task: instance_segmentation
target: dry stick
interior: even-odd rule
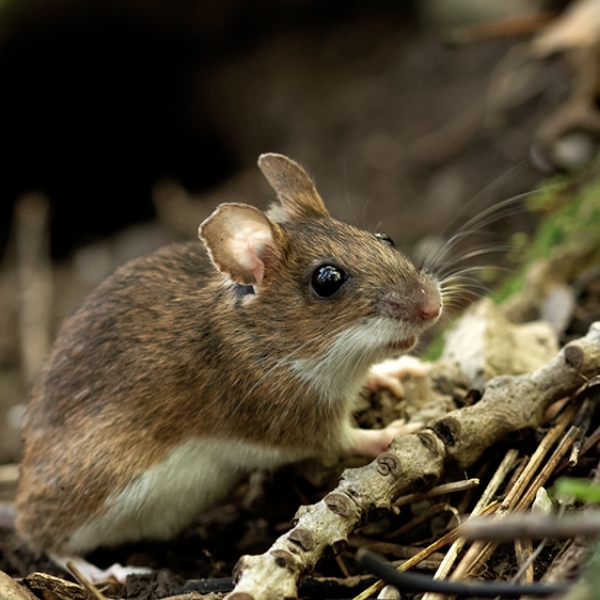
[[[530,555],[515,575],[511,581],[515,583],[519,582],[523,574],[531,567],[531,581],[533,581],[534,571],[533,566],[536,560],[539,556],[546,545],[548,538],[543,538],[534,551]]]
[[[525,455],[521,457],[508,482],[505,487],[505,495],[510,491],[519,480],[529,461],[530,456]]]
[[[600,425],[586,439],[579,453],[579,458],[583,457],[588,452],[600,442]],[[569,467],[569,463],[565,460],[556,469],[555,474],[559,474]]]
[[[228,595],[229,600],[266,600],[283,597],[296,597],[299,579],[313,570],[318,560],[328,551],[339,552],[347,546],[347,536],[374,514],[391,510],[394,498],[433,485],[443,473],[445,464],[453,464],[456,468],[466,470],[478,460],[489,447],[517,430],[538,427],[548,407],[554,402],[573,393],[600,370],[600,322],[593,324],[586,336],[567,345],[543,367],[526,375],[496,377],[489,382],[480,401],[473,405],[454,411],[432,422],[430,427],[421,432],[396,438],[387,452],[365,467],[345,470],[337,488],[316,504],[302,507],[297,512],[293,529],[278,538],[266,553],[256,556],[243,556],[235,567],[235,590]]]
[[[524,569],[520,581],[522,583],[530,583],[534,581],[534,575],[533,564],[530,560],[530,558],[533,553],[533,547],[531,539],[518,539],[514,541],[515,549],[515,554],[517,559],[517,563],[520,569]]]
[[[590,426],[591,420],[595,407],[595,405],[588,396],[584,401],[580,410],[573,424],[580,428],[580,433],[573,445],[568,460],[568,465],[572,468],[577,465],[584,440]]]
[[[580,432],[579,428],[572,426],[562,440],[527,491],[515,506],[515,510],[520,511],[524,510],[532,504],[538,491],[547,481],[553,473],[562,458],[576,440]]]
[[[472,478],[464,481],[457,481],[437,486],[425,493],[415,493],[401,496],[394,502],[394,506],[402,506],[410,504],[414,502],[445,494],[458,492],[470,489],[479,486],[480,480],[476,478]]]
[[[566,539],[576,537],[600,537],[600,512],[596,510],[585,510],[575,514],[568,514],[562,517],[551,515],[536,514],[529,511],[507,515],[502,520],[478,518],[465,525],[462,534],[466,540],[487,540],[500,543],[512,540],[516,537],[538,539],[545,537],[556,539]]]
[[[510,448],[507,452],[470,515],[469,519],[482,514],[484,507],[490,503],[492,499],[497,493],[500,486],[513,467],[518,457],[518,451]],[[441,564],[434,576],[435,579],[442,579],[446,578],[465,543],[464,538],[460,537],[452,543]],[[438,594],[428,593],[424,595],[423,600],[433,600],[440,597]]]
[[[481,497],[481,491],[476,488],[471,488],[462,495],[456,506],[457,513],[460,515],[465,515],[471,512],[470,508],[473,504],[473,499],[477,490],[478,490]],[[481,476],[490,472],[492,461],[489,459],[481,462],[476,478],[481,480]]]
[[[563,438],[551,457],[533,482],[528,491],[518,503],[516,509],[517,511],[526,509],[530,506],[538,492],[553,473],[562,458],[573,444],[580,438],[581,431],[578,427],[572,426],[567,434]],[[518,563],[522,566],[524,573],[523,583],[534,581],[534,558],[533,547],[531,539],[515,539],[515,549],[518,559]],[[545,537],[540,544],[536,552],[539,553],[545,544]]]
[[[335,558],[337,565],[345,579],[346,578],[350,577],[350,573],[347,568],[345,563],[341,555],[337,555]]]
[[[396,560],[405,560],[410,559],[424,550],[415,546],[408,546],[390,542],[377,540],[370,538],[366,538],[356,535],[352,535],[349,539],[349,547],[356,549],[364,546],[368,549],[376,553],[389,556]],[[442,553],[436,555],[430,555],[428,558],[433,562],[441,563]]]
[[[571,405],[557,418],[555,426],[551,427],[533,454],[518,480],[508,493],[501,506],[498,514],[511,510],[516,506],[526,487],[530,482],[536,472],[550,450],[563,433],[565,429],[576,413],[576,407]]]
[[[501,504],[498,514],[504,513],[513,508],[523,492],[524,488],[533,476],[539,465],[556,440],[563,432],[567,424],[567,420],[572,418],[575,411],[571,406],[560,415],[555,425],[548,432],[526,465]],[[456,568],[450,579],[454,580],[466,577],[473,565],[481,564],[493,551],[496,547],[485,541],[475,541]]]

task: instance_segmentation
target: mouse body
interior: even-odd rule
[[[354,428],[351,418],[371,364],[411,350],[421,333],[438,319],[442,306],[438,279],[415,266],[382,235],[371,234],[331,218],[307,173],[296,163],[280,154],[262,154],[258,164],[280,199],[264,213],[247,204],[222,204],[200,227],[201,242],[176,244],[125,264],[95,290],[63,321],[44,371],[32,391],[24,433],[24,450],[16,506],[16,528],[32,547],[59,559],[140,539],[166,539],[180,531],[228,491],[242,474],[257,469],[269,469],[305,458],[357,453],[376,457],[400,430],[396,424],[377,431]]]

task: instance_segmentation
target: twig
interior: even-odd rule
[[[449,544],[455,542],[462,534],[462,530],[463,524],[452,530],[411,558],[396,568],[400,571],[405,571],[415,566],[425,559],[429,557],[435,552]],[[379,581],[363,592],[355,597],[353,600],[366,600],[384,587],[385,582]],[[498,508],[499,503],[495,502],[484,509],[481,514],[490,514]]]
[[[547,454],[562,434],[576,412],[576,407],[568,406],[565,410],[557,419],[556,423],[546,434],[527,464],[521,475],[515,484],[511,489],[502,503],[499,514],[512,509],[516,506],[535,473],[544,460]]]
[[[448,595],[487,597],[493,597],[497,595],[506,596],[519,596],[525,594],[540,596],[546,596],[566,591],[570,586],[569,584],[548,585],[534,584],[516,584],[503,582],[452,582],[436,580],[422,575],[403,572],[399,572],[386,562],[366,549],[361,549],[357,554],[357,558],[360,564],[400,590],[416,592],[430,591]]]
[[[417,501],[445,494],[463,491],[479,486],[481,480],[474,478],[466,480],[453,482],[436,486],[427,492],[423,493],[416,493],[400,496],[394,503],[395,506],[402,506],[410,504]]]
[[[531,583],[534,579],[533,562],[530,560],[533,553],[533,547],[530,539],[518,539],[514,540],[515,544],[515,552],[521,575],[519,578],[524,580],[524,582]]]
[[[349,547],[356,549],[360,547],[366,547],[378,553],[398,559],[405,560],[410,559],[423,551],[423,548],[376,540],[358,535],[352,535],[349,540]],[[443,556],[440,552],[436,554],[431,554],[428,558],[433,563],[438,563],[437,568]]]
[[[572,446],[568,461],[568,465],[572,468],[577,465],[583,443],[591,422],[592,415],[595,407],[590,398],[586,398],[583,403],[579,412],[573,423],[576,426],[580,429],[580,433]]]
[[[341,555],[339,555],[335,557],[336,562],[343,576],[346,578],[350,577],[350,573],[347,568],[345,563]]]
[[[580,458],[585,455],[594,447],[600,442],[600,426],[598,426],[585,440],[581,449],[578,457]],[[568,461],[564,460],[557,468],[555,471],[555,474],[559,474],[565,470],[570,466]]]
[[[516,506],[516,510],[523,510],[529,507],[535,498],[538,491],[547,481],[552,474],[562,458],[566,453],[577,438],[580,432],[579,428],[573,426],[569,430],[560,443],[552,455]]]

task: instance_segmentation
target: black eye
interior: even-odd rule
[[[312,276],[311,286],[317,295],[323,298],[329,297],[336,293],[342,286],[348,278],[347,273],[338,267],[333,265],[323,265],[316,268]]]
[[[381,233],[375,233],[375,237],[380,241],[392,247],[396,247],[393,241],[388,235]]]

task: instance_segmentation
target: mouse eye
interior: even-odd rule
[[[395,243],[393,241],[387,234],[379,233],[374,233],[375,237],[380,241],[392,247],[395,247]]]
[[[333,265],[323,265],[316,268],[312,276],[311,284],[313,289],[318,296],[324,298],[330,297],[338,291],[344,284],[348,277],[347,273],[338,267]]]

